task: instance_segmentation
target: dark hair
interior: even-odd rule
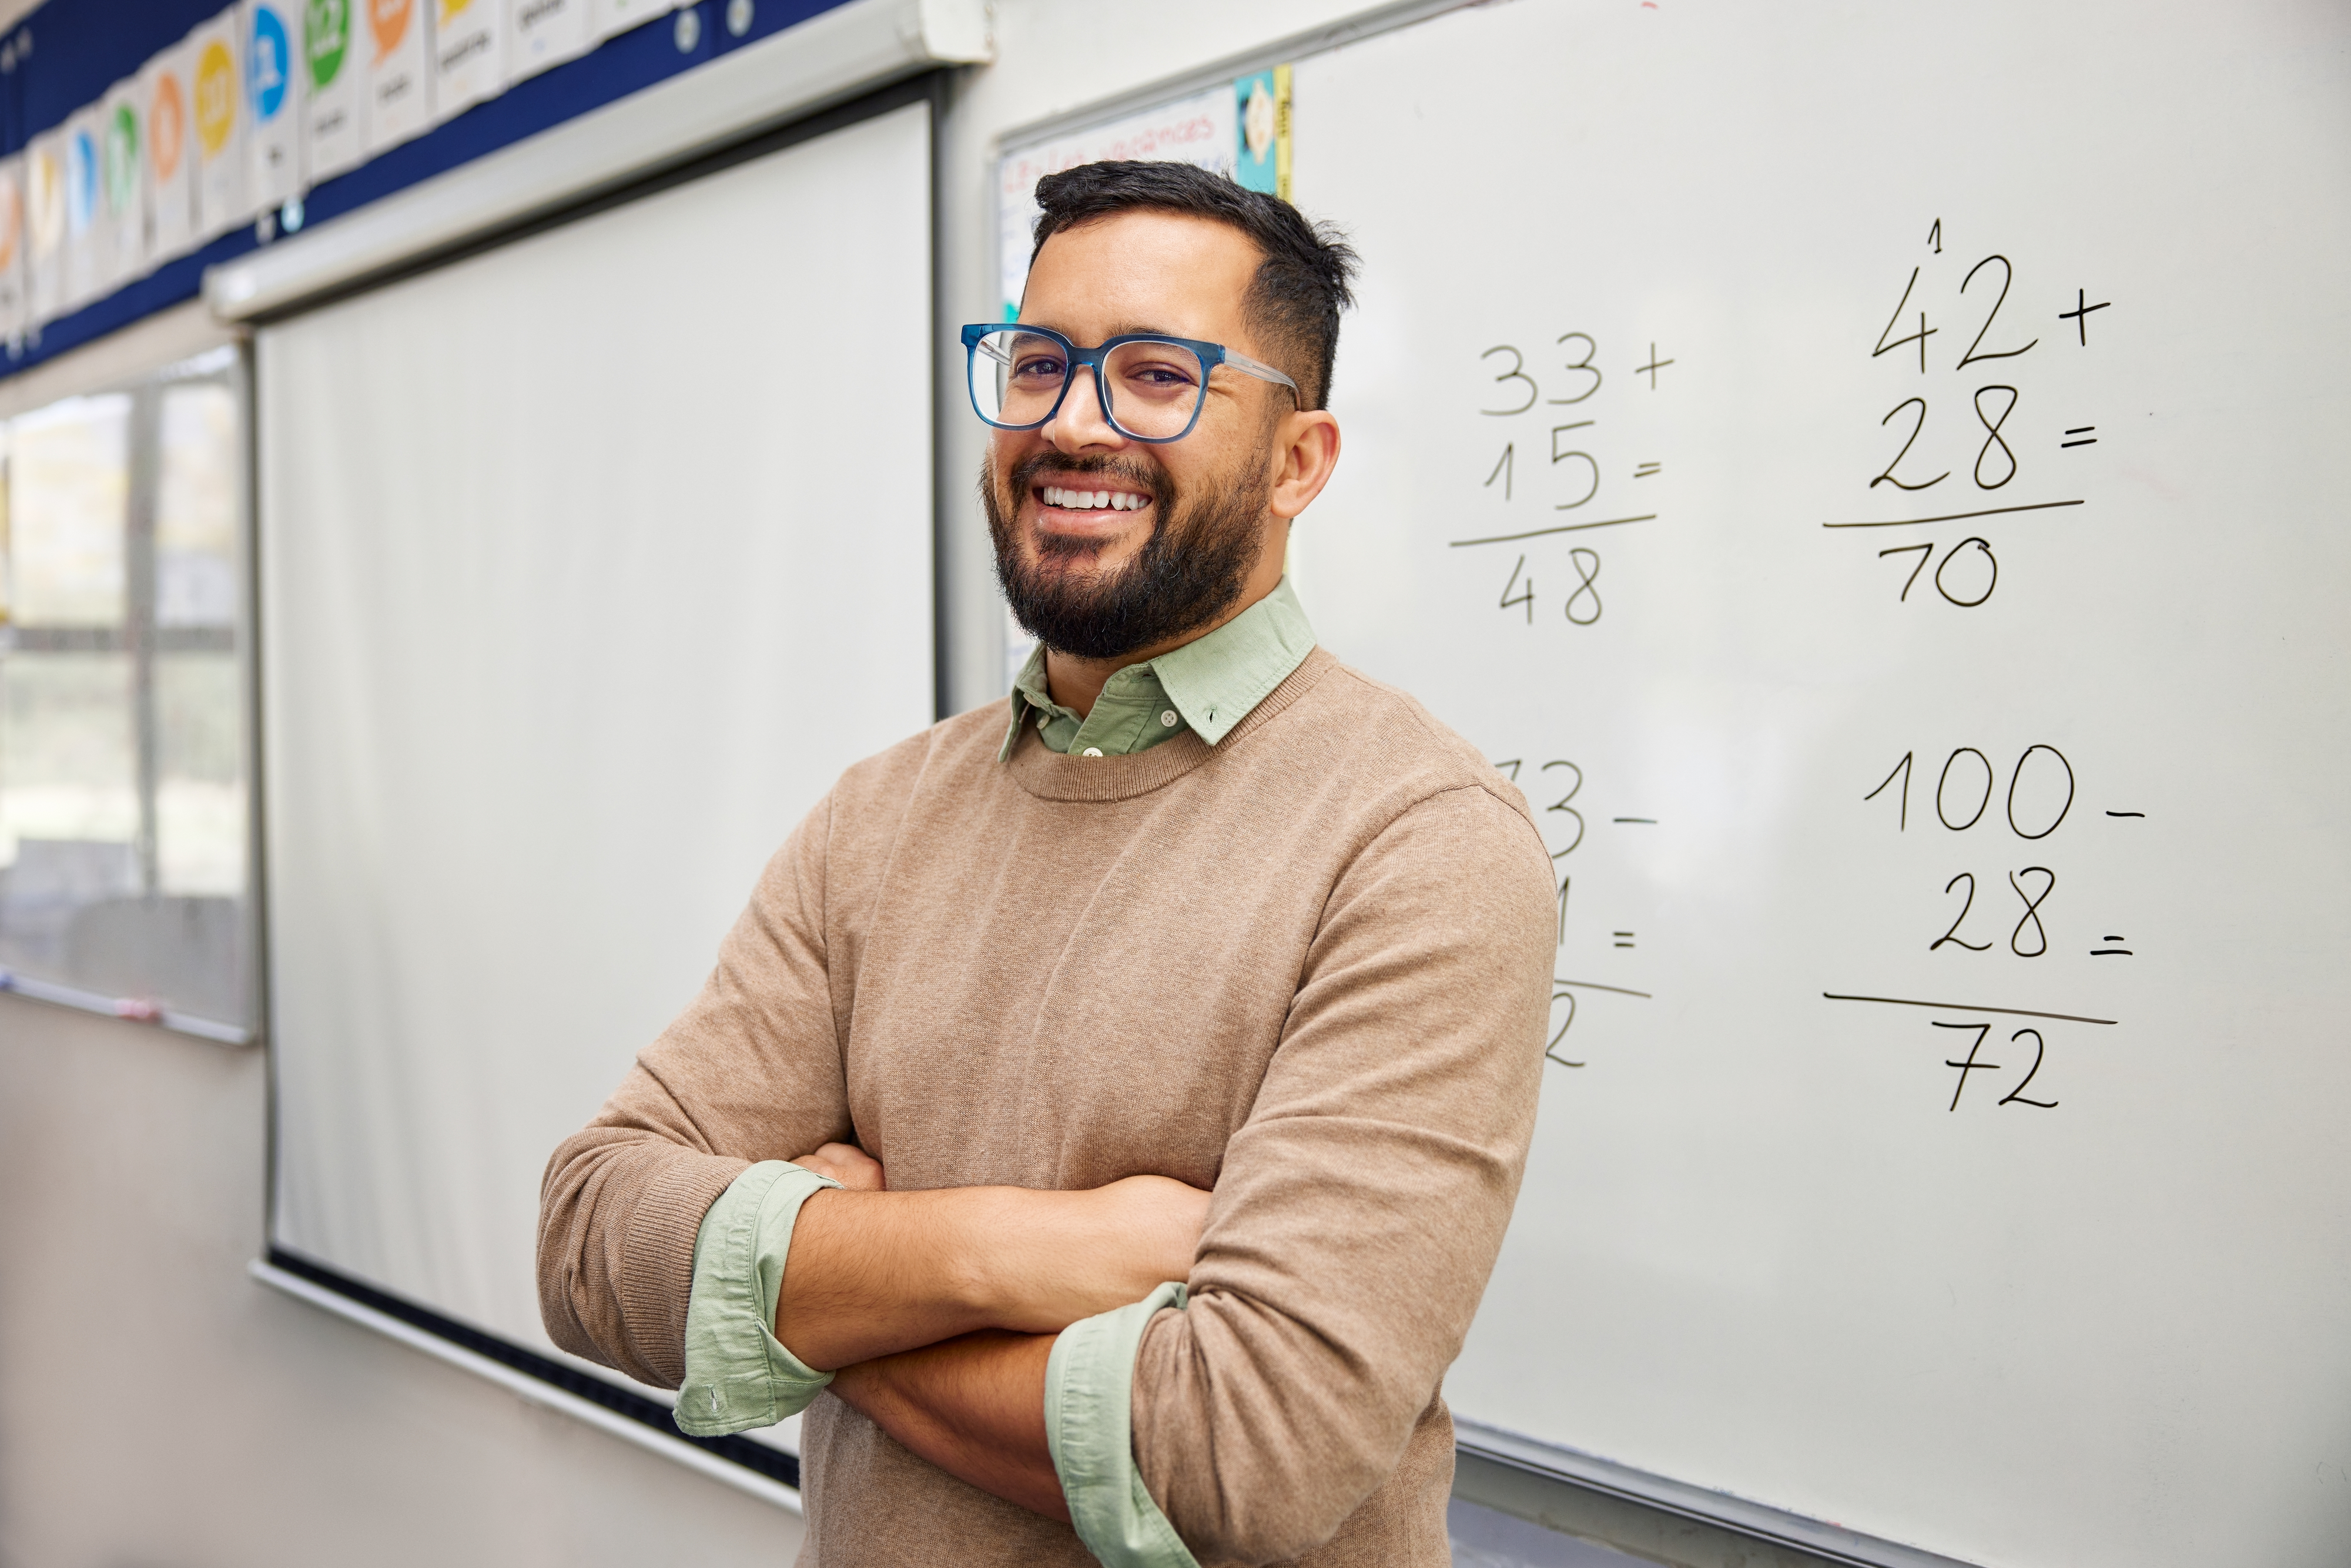
[[[1053,234],[1125,211],[1149,210],[1207,217],[1236,227],[1256,246],[1262,258],[1243,303],[1244,317],[1273,362],[1298,382],[1300,408],[1321,409],[1328,396],[1342,310],[1353,303],[1349,282],[1360,265],[1356,254],[1333,226],[1311,223],[1289,203],[1187,163],[1124,161],[1088,163],[1042,177],[1035,195],[1043,211],[1035,226],[1035,256]]]

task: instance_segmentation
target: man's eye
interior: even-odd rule
[[[1130,369],[1126,379],[1155,389],[1169,390],[1190,385],[1193,379],[1188,373],[1172,365],[1147,365]]]
[[[1014,362],[1011,372],[1015,378],[1025,381],[1058,381],[1064,374],[1064,362],[1056,357],[1043,356],[1026,356]]]

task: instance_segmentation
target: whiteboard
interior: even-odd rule
[[[929,110],[920,102],[262,330],[256,369],[270,991],[277,1092],[275,1244],[546,1355],[532,1268],[539,1175],[557,1143],[589,1119],[644,1046],[696,992],[766,859],[846,765],[927,726],[933,714]]]
[[[1297,62],[1297,199],[1351,230],[1367,265],[1334,382],[1347,452],[1294,546],[1295,579],[1328,646],[1420,696],[1524,785],[1565,880],[1552,1054],[1534,1150],[1508,1246],[1447,1394],[1465,1419],[1976,1563],[2021,1565],[2337,1564],[2351,1550],[2351,975],[2343,777],[2351,758],[2351,542],[2339,481],[2351,220],[2351,12],[2317,3],[1858,5],[1520,2],[1468,8]]]

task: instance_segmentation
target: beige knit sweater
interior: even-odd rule
[[[851,768],[771,861],[702,994],[649,1049],[593,1123],[557,1149],[545,1176],[538,1266],[545,1322],[558,1343],[654,1384],[679,1383],[693,1249],[703,1212],[747,1165],[853,1140],[884,1163],[893,1190],[996,1184],[1073,1190],[1154,1172],[1216,1191],[1186,1311],[1165,1311],[1146,1329],[1134,1375],[1134,1446],[1146,1488],[1201,1562],[1443,1565],[1453,1449],[1438,1384],[1469,1322],[1504,1233],[1534,1118],[1553,952],[1553,886],[1544,849],[1516,789],[1415,702],[1316,651],[1214,748],[1192,733],[1126,758],[1062,757],[1029,737],[1002,763],[1003,704],[951,719]],[[947,1477],[828,1394],[809,1409],[803,1435],[809,1565],[1089,1563],[1071,1530]]]

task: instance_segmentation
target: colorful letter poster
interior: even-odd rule
[[[188,251],[196,240],[188,71],[191,50],[184,42],[151,58],[140,78],[145,113],[147,174],[150,207],[150,258],[159,265]]]
[[[62,137],[63,196],[65,212],[63,308],[68,312],[94,299],[101,291],[101,259],[97,253],[99,190],[100,128],[98,110],[91,106],[71,115],[65,123]]]
[[[192,31],[188,42],[193,57],[193,114],[198,177],[198,233],[207,239],[249,221],[256,208],[248,194],[242,56],[241,13],[234,6]]]
[[[63,313],[65,212],[64,130],[58,129],[31,138],[26,152],[28,246],[28,324],[36,327]]]
[[[674,9],[678,0],[589,0],[588,18],[590,41],[595,42],[632,28]]]
[[[370,156],[417,136],[431,124],[431,92],[426,40],[425,0],[363,0],[367,24],[363,144]]]
[[[434,120],[453,118],[471,105],[498,94],[505,87],[506,0],[433,0],[435,15],[432,37]]]
[[[149,263],[146,216],[146,168],[141,92],[136,78],[115,84],[102,102],[100,112],[102,130],[99,172],[101,246],[108,262],[106,287],[111,289],[145,273]]]
[[[299,90],[294,41],[299,24],[288,0],[247,0],[246,16],[248,174],[252,197],[257,207],[276,207],[298,195],[301,190]]]
[[[1284,65],[1235,80],[1238,137],[1233,178],[1244,187],[1290,200],[1291,67]]]
[[[25,213],[23,193],[25,160],[19,155],[0,162],[0,337],[13,346],[18,343],[26,325],[25,298]]]
[[[352,0],[301,0],[305,91],[302,96],[302,165],[308,182],[319,182],[357,166],[365,157],[361,131],[361,48],[353,30]]]
[[[589,0],[510,0],[507,66],[510,79],[519,79],[583,53],[590,45],[588,16]]]
[[[1033,225],[1040,211],[1032,194],[1038,180],[1046,174],[1093,162],[1125,160],[1184,162],[1229,175],[1233,172],[1237,147],[1237,94],[1231,87],[1219,86],[1096,128],[1007,151],[999,162],[998,204],[998,244],[1005,319],[1016,319],[1032,247]]]

